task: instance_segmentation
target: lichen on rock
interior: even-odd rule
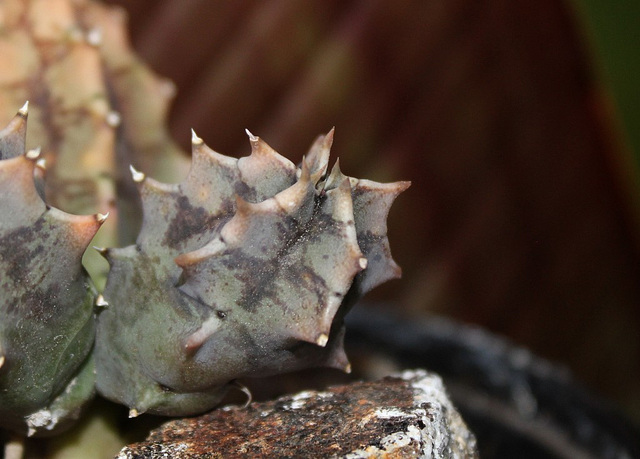
[[[351,459],[396,458],[472,459],[478,457],[477,441],[451,402],[438,376],[423,370],[411,370],[373,382],[356,382],[342,386],[331,387],[322,391],[306,391],[267,402],[253,403],[245,409],[226,407],[199,417],[169,421],[153,431],[145,441],[130,445],[121,450],[118,459],[173,457],[177,459],[197,458],[213,456],[266,458],[277,457],[327,457]]]

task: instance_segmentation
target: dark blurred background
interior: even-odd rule
[[[337,126],[333,151],[346,174],[383,181],[412,180],[413,186],[399,198],[390,215],[389,230],[394,256],[404,270],[404,278],[377,289],[370,297],[405,315],[441,314],[489,329],[569,367],[578,378],[640,419],[640,188],[639,184],[640,58],[640,3],[595,0],[557,1],[461,0],[438,1],[324,0],[304,1],[120,0],[128,12],[133,45],[154,70],[176,82],[178,93],[170,115],[170,130],[187,151],[191,126],[216,151],[237,156],[250,153],[244,127],[262,137],[284,155],[298,161],[316,136]]]

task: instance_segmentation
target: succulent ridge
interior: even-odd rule
[[[28,114],[28,102],[26,102],[18,111],[5,128],[0,131],[0,160],[12,158],[22,155],[25,151],[26,133],[26,122]]]
[[[405,181],[386,185],[344,177],[337,165],[327,177],[328,158],[334,131],[318,138],[299,167],[274,151],[266,142],[248,132],[252,154],[237,160],[212,151],[194,132],[192,137],[193,163],[185,181],[174,185],[159,183],[132,168],[132,177],[139,187],[144,219],[135,246],[110,250],[106,253],[111,269],[104,295],[109,307],[99,314],[96,353],[99,391],[107,397],[127,405],[137,413],[186,414],[211,408],[223,395],[228,383],[239,377],[272,374],[317,365],[335,366],[346,371],[349,365],[342,347],[343,334],[342,315],[362,293],[390,277],[400,275],[386,244],[386,228],[355,213],[375,211],[385,219],[392,201],[408,185]],[[391,274],[380,273],[391,266]]]
[[[89,360],[94,338],[93,304],[95,291],[81,264],[83,253],[106,217],[102,215],[79,216],[68,214],[45,204],[36,188],[34,172],[44,172],[44,163],[37,149],[15,154],[24,144],[27,114],[26,105],[0,134],[0,216],[0,285],[0,312],[2,316],[0,329],[0,425],[32,434],[58,429],[70,418],[77,417],[79,409],[93,394],[93,367]]]

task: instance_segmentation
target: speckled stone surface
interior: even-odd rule
[[[199,417],[169,421],[151,433],[147,441],[124,447],[117,459],[152,458],[308,457],[377,458],[477,458],[477,451],[475,438],[451,403],[439,377],[421,370],[415,370],[388,377],[376,382],[359,382],[331,388],[321,392],[309,391],[263,403],[253,403],[246,408],[229,407],[220,409]]]

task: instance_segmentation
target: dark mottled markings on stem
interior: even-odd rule
[[[215,230],[233,214],[233,204],[228,199],[224,204],[221,212],[213,215],[206,209],[200,206],[197,207],[193,206],[187,196],[179,196],[175,202],[175,206],[177,210],[177,215],[170,223],[165,233],[163,243],[169,247],[175,249],[179,248],[182,243],[197,234],[207,233],[211,233]]]
[[[16,228],[0,238],[0,258],[7,264],[6,275],[16,284],[21,284],[28,285],[32,272],[32,262],[39,259],[38,255],[42,254],[44,250],[44,244],[49,237],[49,233],[42,230],[44,224],[44,220],[41,216],[32,226]],[[39,243],[32,248],[35,241]]]

